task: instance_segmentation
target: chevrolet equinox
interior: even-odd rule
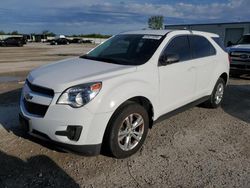
[[[145,141],[149,129],[154,123],[191,106],[201,104],[206,107],[215,108],[219,107],[223,99],[224,90],[228,81],[229,69],[229,62],[228,55],[220,45],[220,38],[216,34],[185,30],[142,30],[122,33],[112,37],[86,54],[79,57],[60,61],[49,65],[45,65],[32,71],[28,76],[22,91],[20,102],[20,122],[30,135],[51,141],[68,150],[81,152],[90,155],[99,154],[103,148],[116,158],[123,158],[128,157],[137,152]]]

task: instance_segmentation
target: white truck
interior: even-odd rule
[[[182,30],[171,31],[167,30],[143,30],[122,33],[111,38],[98,46],[85,55],[76,58],[64,60],[53,64],[43,66],[32,71],[28,76],[22,91],[20,102],[20,123],[31,135],[57,143],[65,149],[76,151],[91,155],[98,154],[104,149],[109,151],[114,157],[123,158],[130,156],[140,149],[147,135],[148,129],[152,127],[153,123],[163,119],[168,116],[189,107],[202,103],[206,106],[216,109],[222,102],[225,87],[228,81],[229,69],[229,62],[228,55],[217,42],[220,36],[214,34],[194,31]]]

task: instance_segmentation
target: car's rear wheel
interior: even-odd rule
[[[210,100],[207,100],[204,104],[205,107],[214,108],[218,108],[221,104],[223,100],[225,88],[225,83],[224,79],[220,78],[219,78],[213,90],[212,94],[209,99]]]
[[[116,111],[110,122],[110,123],[105,134],[107,141],[107,145],[110,152],[114,157],[119,158],[125,158],[130,156],[137,152],[141,147],[144,142],[147,135],[149,124],[149,119],[148,114],[145,108],[138,104],[134,103],[128,103]]]

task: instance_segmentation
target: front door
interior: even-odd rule
[[[178,36],[173,38],[169,43],[165,49],[162,54],[166,57],[174,55],[179,57],[179,61],[174,63],[163,66],[159,65],[160,87],[160,102],[162,115],[184,105],[192,102],[195,93],[196,77],[195,63],[192,59],[192,56],[189,43],[188,36],[183,34],[182,36]]]

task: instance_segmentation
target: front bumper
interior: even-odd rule
[[[230,74],[233,74],[231,75],[236,74],[234,75],[239,74],[237,75],[244,74],[250,74],[250,67],[249,69],[243,68],[239,68],[231,67],[230,70]]]
[[[22,125],[24,124],[26,131],[31,135],[43,139],[48,140],[65,149],[74,151],[89,155],[98,154],[100,151],[104,133],[109,120],[113,112],[95,114],[90,112],[86,107],[79,108],[73,108],[69,106],[65,105],[57,105],[56,102],[58,97],[56,95],[53,99],[47,110],[46,114],[42,117],[35,115],[29,113],[26,109],[24,103],[24,99],[21,95],[20,106],[20,121]],[[55,133],[62,132],[66,131],[69,126],[78,126],[82,127],[81,132],[77,141],[69,139],[66,135],[59,135]]]
[[[96,155],[100,154],[101,150],[101,144],[85,145],[75,145],[58,142],[52,140],[45,134],[35,130],[33,130],[31,135],[39,138],[43,140],[51,142],[56,147],[66,151],[74,152],[90,156]],[[29,133],[30,129],[29,122],[20,112],[19,117],[19,121],[21,126],[25,132]]]

